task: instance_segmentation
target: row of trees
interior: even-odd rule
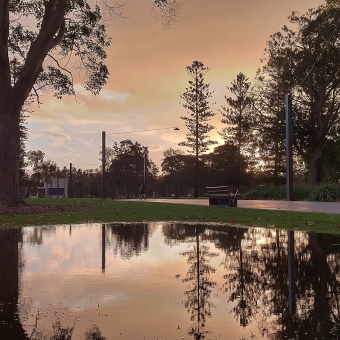
[[[222,122],[227,125],[220,133],[224,140],[237,146],[238,160],[242,154],[248,160],[249,166],[266,172],[275,185],[282,183],[285,177],[285,155],[286,151],[285,120],[285,94],[291,94],[293,99],[294,149],[295,170],[299,173],[305,174],[308,184],[318,184],[322,179],[335,181],[339,180],[339,173],[336,169],[340,139],[340,70],[338,62],[340,54],[340,7],[338,1],[328,1],[327,4],[308,10],[305,14],[299,15],[293,12],[289,19],[296,29],[284,26],[282,31],[271,35],[263,60],[263,66],[258,72],[252,84],[243,73],[239,73],[228,88],[232,96],[225,96],[227,105],[219,109],[223,116]],[[189,131],[185,142],[180,143],[196,156],[195,163],[195,197],[197,197],[198,185],[199,163],[210,145],[214,144],[207,134],[214,128],[207,122],[216,114],[211,111],[209,101],[213,93],[209,89],[209,84],[204,83],[204,76],[209,69],[201,62],[195,61],[185,69],[190,77],[189,86],[181,97],[184,101],[183,107],[187,109],[188,116],[182,117]]]
[[[232,141],[238,148],[238,160],[243,154],[251,165],[264,165],[265,170],[273,174],[275,185],[283,178],[285,165],[284,112],[284,94],[291,93],[294,104],[294,144],[296,169],[306,172],[308,183],[315,184],[321,181],[323,175],[333,180],[337,175],[333,156],[338,156],[340,119],[340,71],[338,62],[340,54],[339,0],[330,1],[301,15],[293,12],[289,19],[295,28],[283,27],[282,31],[270,36],[263,60],[263,67],[258,72],[252,85],[241,72],[229,88],[233,97],[226,97],[228,107],[222,107],[223,121],[227,126],[220,134],[228,141]],[[105,49],[111,42],[105,31],[103,9],[86,1],[60,0],[39,1],[4,3],[0,9],[0,34],[2,38],[0,44],[0,205],[23,205],[20,190],[19,172],[20,160],[21,115],[25,104],[34,94],[39,102],[39,96],[45,89],[52,89],[58,99],[67,94],[74,95],[72,72],[67,67],[69,58],[79,58],[79,66],[84,72],[84,84],[86,89],[97,95],[107,80],[109,72],[105,64],[106,55]],[[210,109],[209,100],[213,93],[203,79],[209,69],[200,62],[196,61],[185,69],[190,77],[189,86],[181,97],[190,116],[182,117],[189,131],[186,140],[180,143],[195,155],[195,180],[194,193],[197,198],[199,185],[198,177],[200,160],[214,142],[207,135],[213,128],[208,121],[214,114]],[[163,23],[168,24],[174,21],[181,3],[174,0],[153,0],[150,4]],[[22,16],[35,21],[37,29],[24,27],[19,19]],[[121,6],[109,7],[104,1],[103,5],[109,15],[119,15]],[[322,167],[324,160],[333,160],[330,166]]]
[[[149,156],[148,148],[130,140],[124,140],[106,148],[106,179],[105,188],[109,197],[136,197],[140,186],[144,179],[144,162],[146,174],[147,189],[149,197],[155,191],[163,196],[174,194],[178,196],[193,194],[196,182],[193,174],[195,170],[195,156],[185,154],[177,149],[165,150],[161,168],[162,175],[159,175],[159,170]],[[205,187],[211,185],[225,185],[236,186],[249,184],[254,178],[254,173],[249,169],[245,158],[241,154],[241,158],[238,162],[238,155],[237,146],[229,143],[215,148],[213,152],[204,155],[199,162],[199,170],[203,179],[199,183],[199,194],[203,196]],[[45,181],[49,181],[52,177],[67,178],[70,182],[70,169],[65,167],[60,169],[54,161],[44,159],[44,152],[38,151],[27,151],[27,163],[34,169],[30,175],[26,171],[21,179],[21,186],[27,196]],[[72,166],[72,185],[67,192],[72,192],[74,197],[94,196],[102,197],[102,169],[82,170]]]

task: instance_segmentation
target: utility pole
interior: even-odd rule
[[[105,199],[106,197],[105,177],[105,173],[106,155],[105,138],[106,138],[105,133],[105,132],[106,131],[102,131],[102,199]]]
[[[143,181],[146,186],[146,148],[144,148],[144,181]]]
[[[70,188],[69,192],[70,190],[69,198],[73,198],[73,194],[74,194],[73,190],[73,186],[72,173],[72,163],[70,163],[70,179],[69,190]]]
[[[292,121],[292,99],[290,95],[286,94],[285,98],[286,120],[286,185],[287,201],[293,201],[293,135],[292,130],[293,126]]]

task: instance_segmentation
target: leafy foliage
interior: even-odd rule
[[[157,169],[154,163],[149,159],[148,148],[143,146],[137,142],[134,143],[130,140],[124,140],[119,143],[115,142],[109,152],[111,159],[111,163],[108,169],[108,173],[110,177],[110,183],[109,185],[112,191],[112,196],[119,195],[120,193],[127,197],[133,196],[137,195],[138,189],[144,180],[143,176],[144,174],[144,153],[145,155],[145,163],[147,174],[147,187],[152,185],[152,181],[157,173]]]
[[[204,158],[206,169],[207,185],[213,186],[222,185],[234,186],[238,187],[241,185],[248,185],[251,177],[251,172],[249,172],[247,160],[243,155],[239,155],[237,146],[232,144],[225,144],[214,148],[214,151],[204,156]]]
[[[53,89],[55,97],[60,98],[67,94],[74,95],[74,81],[81,81],[85,89],[96,95],[106,83],[109,73],[105,61],[107,56],[105,50],[111,44],[111,38],[107,35],[104,23],[105,19],[104,14],[108,13],[110,18],[121,15],[122,4],[110,6],[105,0],[100,1],[72,0],[15,0],[2,3],[0,18],[0,167],[0,205],[8,206],[25,204],[21,197],[19,181],[20,135],[20,114],[27,99],[31,96],[35,96],[40,104],[40,95],[45,91]],[[177,15],[181,3],[176,0],[150,0],[150,6],[160,13],[161,18],[170,23]],[[77,70],[77,80],[69,69]]]
[[[340,7],[323,5],[315,9],[310,9],[305,14],[299,15],[294,12],[289,18],[291,23],[296,26],[296,30],[284,26],[281,32],[273,34],[266,50],[265,67],[275,69],[281,80],[282,88],[293,95],[294,129],[294,146],[299,154],[303,159],[308,168],[308,180],[309,184],[319,183],[321,179],[322,159],[322,147],[327,138],[338,135],[340,126],[340,70],[338,62],[340,54],[340,27],[339,23]]]
[[[299,200],[315,201],[326,202],[330,202],[339,201],[340,197],[340,184],[329,184],[325,183],[317,186],[301,185],[296,185],[293,190],[293,195],[294,199]],[[242,199],[253,199],[286,200],[286,187],[284,186],[270,187],[263,186],[254,188],[242,194]]]
[[[323,184],[313,188],[309,195],[308,200],[312,201],[329,202],[335,201],[340,199],[340,185],[336,184]]]

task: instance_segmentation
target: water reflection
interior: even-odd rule
[[[19,318],[19,308],[25,308],[19,304],[19,281],[22,268],[21,249],[22,251],[22,229],[5,230],[0,231],[0,248],[1,252],[0,269],[0,339],[26,339],[27,335],[24,330],[20,319]]]
[[[210,331],[206,329],[206,319],[211,317],[211,309],[214,305],[210,298],[211,298],[211,293],[216,284],[211,278],[211,274],[215,273],[215,269],[209,264],[209,260],[219,254],[209,251],[209,247],[200,242],[199,227],[195,226],[195,240],[189,250],[181,253],[181,255],[185,257],[189,266],[185,277],[182,281],[189,284],[188,289],[184,292],[187,298],[184,302],[184,305],[190,315],[190,320],[195,322],[190,327],[188,334],[192,336],[196,340],[204,339]]]
[[[253,319],[258,312],[260,307],[258,303],[258,292],[260,288],[258,284],[260,273],[253,271],[253,264],[256,260],[256,254],[253,250],[253,239],[250,235],[247,229],[239,228],[235,228],[226,234],[224,238],[221,239],[220,247],[225,250],[225,257],[223,264],[228,273],[224,275],[225,282],[224,285],[224,291],[229,294],[229,302],[235,302],[232,310],[235,318],[242,327],[246,327]],[[249,248],[250,252],[247,251]]]
[[[126,259],[130,259],[134,256],[139,256],[143,252],[147,251],[149,246],[149,238],[151,235],[153,230],[150,230],[150,226],[146,223],[132,224],[127,224],[111,224],[107,225],[106,232],[106,246],[112,248],[115,255],[119,255]]]
[[[226,339],[340,339],[340,266],[340,237],[333,235],[283,231],[255,228],[226,228],[220,230],[207,226],[188,225],[170,223],[130,224],[99,224],[76,226],[33,227],[0,231],[0,340],[27,339],[36,331],[46,330],[45,334],[53,334],[52,326],[60,320],[60,329],[69,329],[75,323],[73,339],[83,339],[86,329],[100,330],[108,340],[118,338],[123,339],[164,338],[172,339],[190,336],[196,340],[208,337]]]

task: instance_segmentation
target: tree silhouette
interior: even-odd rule
[[[236,145],[237,149],[237,154],[236,163],[238,167],[238,172],[241,176],[240,169],[241,171],[241,155],[246,156],[252,148],[252,141],[254,121],[254,113],[252,109],[252,105],[251,84],[246,76],[241,71],[232,82],[230,87],[227,86],[227,88],[233,96],[225,97],[228,107],[222,106],[221,115],[222,113],[223,118],[221,122],[227,125],[219,134],[223,137],[225,141]]]
[[[271,35],[271,39],[268,41],[264,59],[265,67],[275,68],[279,74],[285,90],[293,95],[294,129],[294,148],[303,159],[308,169],[308,184],[314,184],[319,183],[321,179],[323,144],[329,139],[338,140],[340,121],[340,102],[339,98],[340,70],[338,66],[340,29],[338,22],[340,11],[340,6],[323,4],[300,15],[296,12],[292,13],[289,19],[294,28],[290,28],[284,25],[281,32],[277,32]]]
[[[198,191],[199,183],[198,179],[199,175],[199,159],[202,154],[208,150],[209,146],[215,144],[216,142],[209,139],[208,133],[215,128],[207,122],[216,114],[211,111],[209,100],[212,96],[213,92],[209,91],[210,84],[206,84],[203,76],[211,69],[207,67],[201,62],[199,61],[194,61],[191,65],[186,67],[186,71],[190,77],[189,86],[181,96],[184,102],[183,107],[187,109],[188,116],[184,116],[180,117],[185,121],[185,124],[189,131],[186,135],[186,141],[179,143],[179,145],[187,147],[191,153],[195,154],[195,182],[194,197],[198,199]]]

